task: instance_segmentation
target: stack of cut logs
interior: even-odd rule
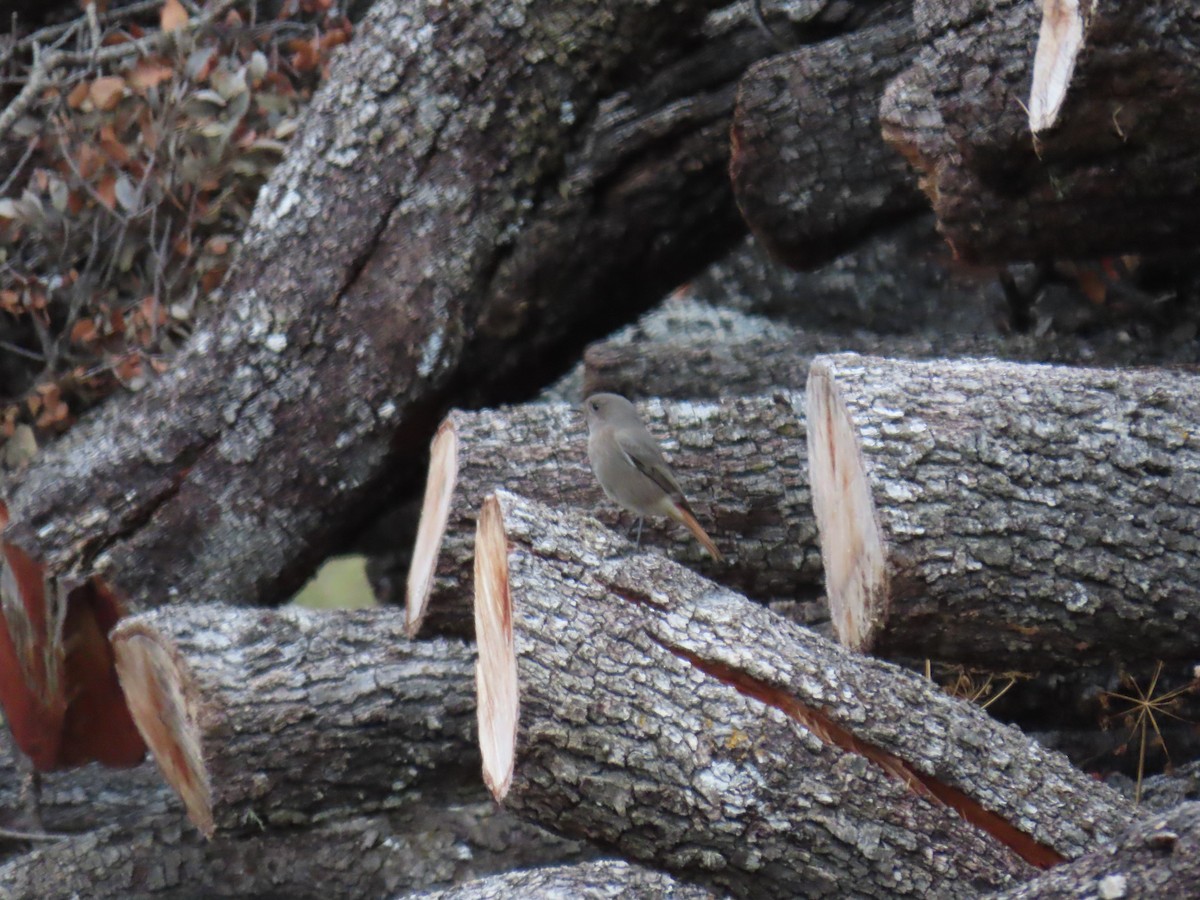
[[[761,242],[792,262],[819,263],[924,204],[909,171],[878,134],[918,167],[944,233],[967,261],[1075,257],[1195,243],[1194,17],[1186,4],[1046,3],[1030,108],[1022,110],[1038,3],[819,4],[795,54],[774,57],[745,3],[417,4],[380,0],[264,195],[227,285],[225,310],[202,326],[170,375],[75,427],[19,484],[2,550],[0,680],[12,735],[41,770],[93,760],[131,764],[149,748],[158,770],[74,770],[49,776],[37,804],[25,803],[16,754],[0,756],[0,840],[38,847],[0,866],[0,897],[392,897],[482,874],[439,897],[1174,897],[1200,885],[1200,803],[1150,813],[1026,734],[919,673],[922,663],[1069,676],[1081,667],[1195,665],[1200,617],[1200,373],[1164,368],[1076,368],[1077,348],[1046,338],[818,336],[750,320],[716,338],[679,328],[659,341],[628,336],[593,346],[569,399],[449,414],[435,434],[405,606],[337,613],[215,605],[279,600],[351,524],[361,525],[395,467],[408,471],[449,400],[498,397],[498,383],[539,377],[574,338],[629,317],[739,236],[732,196]],[[597,389],[633,394],[725,561],[715,563],[680,529],[649,522],[638,547],[588,471],[580,401]],[[1062,106],[1076,63],[1087,90]],[[732,120],[734,193],[725,182]],[[1180,53],[1146,52],[1153,34]],[[47,835],[21,817],[36,805]]]
[[[462,852],[418,839],[439,827],[493,876],[443,892],[442,897],[661,896],[1159,896],[1200,876],[1200,804],[1152,815],[1024,734],[890,659],[947,661],[995,671],[1059,672],[1102,661],[1193,660],[1200,604],[1200,374],[1181,370],[1083,368],[996,359],[1054,355],[1053,349],[1002,339],[961,347],[993,358],[930,359],[939,348],[908,338],[873,338],[872,355],[840,353],[783,326],[741,316],[751,333],[613,340],[591,347],[572,393],[640,385],[642,411],[726,560],[710,560],[682,529],[650,522],[640,550],[621,533],[632,520],[605,501],[588,467],[579,403],[555,401],[448,415],[435,436],[404,610],[384,608],[336,615],[189,605],[123,618],[110,638],[122,686],[138,729],[196,829],[182,829],[152,778],[106,787],[92,773],[86,803],[112,805],[112,828],[47,846],[4,872],[13,897],[35,897],[43,887],[111,895],[157,865],[210,884],[212,866],[233,867],[248,894],[264,889],[256,856],[295,861],[285,878],[342,894],[390,867],[396,894],[412,883],[412,854]],[[407,809],[413,841],[399,853],[377,838]],[[44,798],[48,816],[67,822],[85,803],[60,792]],[[493,819],[473,808],[481,758],[483,781],[501,807]],[[713,311],[676,303],[676,335]]]

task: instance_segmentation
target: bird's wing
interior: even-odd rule
[[[636,468],[659,486],[674,500],[685,508],[688,508],[682,490],[675,478],[656,443],[647,433],[631,437],[626,433],[618,433],[614,435],[618,446],[632,464]]]

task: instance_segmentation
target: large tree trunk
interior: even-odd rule
[[[755,235],[774,256],[795,267],[810,268],[829,261],[857,243],[871,229],[920,210],[925,205],[908,165],[882,141],[877,110],[886,83],[912,61],[918,47],[908,5],[894,4],[888,20],[859,32],[799,49],[752,66],[740,84],[732,131],[733,149],[730,173],[739,208]]]
[[[509,808],[566,834],[584,835],[637,859],[654,860],[679,875],[748,896],[794,896],[798,885],[837,896],[948,896],[1028,877],[1032,868],[1084,853],[1121,830],[1132,811],[1125,800],[968,703],[954,700],[917,675],[846,651],[657,555],[629,555],[629,545],[593,520],[500,493],[485,501],[477,537],[476,613],[480,652],[477,676],[485,782]]]
[[[886,655],[972,663],[994,669],[1026,667],[1034,671],[1076,667],[1084,661],[1194,659],[1200,596],[1195,576],[1200,560],[1200,444],[1194,432],[1200,417],[1200,375],[1167,369],[1111,370],[1039,366],[973,360],[909,362],[848,355],[818,358],[808,385],[809,463],[834,628],[844,645]]]
[[[1200,80],[1194,59],[1200,26],[1190,3],[1123,3],[1118,0],[999,0],[931,0],[913,6],[917,27],[926,45],[910,68],[889,85],[881,109],[884,136],[919,169],[943,234],[962,258],[984,261],[1095,256],[1194,247],[1195,208],[1200,200],[1200,129],[1192,112],[1200,100]]]
[[[820,575],[815,525],[804,480],[804,431],[790,394],[778,398],[734,399],[708,404],[651,402],[642,406],[649,429],[661,438],[672,466],[697,515],[727,559],[719,564],[705,553],[687,531],[664,520],[644,523],[642,545],[655,547],[764,602],[795,604],[798,598],[815,598]],[[470,633],[475,520],[483,497],[497,488],[523,492],[539,500],[593,512],[614,528],[637,521],[605,498],[586,459],[587,434],[580,409],[574,405],[530,404],[474,413],[453,411],[435,437],[422,515],[408,579],[408,617],[413,633],[426,621],[431,631]]]
[[[578,4],[538,0],[516,12],[497,0],[452,4],[379,1],[311,105],[290,152],[264,189],[226,286],[222,313],[201,325],[171,373],[126,402],[112,403],[76,427],[35,463],[11,498],[7,540],[69,591],[96,570],[113,594],[93,617],[93,603],[76,600],[93,631],[105,632],[122,611],[182,600],[275,601],[290,594],[328,550],[372,514],[397,484],[414,485],[429,434],[452,396],[485,399],[535,383],[560,353],[640,309],[741,234],[727,182],[727,131],[737,78],[768,44],[743,11],[704,25],[716,2]],[[17,657],[58,658],[75,641],[78,623],[57,634],[53,616],[9,623]],[[32,727],[19,727],[7,687],[0,692],[28,752],[39,736],[63,745],[39,755],[44,769],[96,757],[96,751],[73,752],[52,709]],[[79,692],[84,680],[58,671],[29,688],[61,705]],[[117,715],[120,698],[80,705],[104,720]],[[91,668],[112,670],[98,649]]]
[[[1114,845],[1103,848],[1044,874],[1032,881],[996,896],[994,900],[1065,900],[1069,898],[1095,897],[1103,899],[1187,897],[1195,896],[1200,882],[1200,803],[1188,802],[1166,813],[1147,817],[1119,838]]]
[[[398,609],[344,611],[333,614],[298,609],[264,612],[210,605],[174,608],[124,619],[111,634],[119,673],[134,719],[168,781],[184,801],[189,817],[204,834],[244,828],[248,821],[301,823],[337,812],[364,814],[413,800],[406,793],[433,771],[468,773],[479,764],[474,747],[474,705],[470,693],[471,647],[452,641],[410,643],[404,636],[404,615]]]

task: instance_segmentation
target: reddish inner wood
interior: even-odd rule
[[[962,791],[919,771],[908,762],[880,747],[863,741],[821,712],[774,686],[725,664],[705,659],[685,649],[658,642],[666,649],[701,671],[729,685],[745,695],[782,711],[826,743],[868,759],[928,801],[940,803],[954,810],[965,820],[995,838],[1031,865],[1044,869],[1061,863],[1065,859],[1058,852],[1018,829],[997,813],[986,809]]]

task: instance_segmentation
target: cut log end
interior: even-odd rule
[[[477,525],[475,561],[475,628],[478,650],[476,677],[478,704],[478,728],[485,783],[497,801],[503,801],[512,783],[517,733],[519,695],[508,576],[508,543],[499,502],[494,495],[485,500]]]
[[[1077,0],[1042,0],[1042,18],[1035,57],[1028,112],[1030,128],[1035,135],[1054,126],[1063,105],[1083,42],[1084,26],[1083,14]]]
[[[452,419],[447,419],[441,425],[432,442],[428,478],[407,581],[406,598],[406,626],[409,637],[415,637],[423,622],[429,598],[432,590],[443,539],[445,535],[454,491],[458,476],[458,440]]]
[[[881,625],[889,589],[882,532],[873,500],[858,437],[851,415],[827,368],[819,360],[813,363],[807,386],[807,438],[812,501],[820,534],[827,593],[833,627],[840,642],[853,650],[869,651]]]
[[[182,799],[190,819],[206,837],[212,837],[214,830],[212,791],[200,739],[198,695],[190,673],[162,637],[149,627],[135,623],[128,626],[118,626],[112,636],[117,672],[136,726],[152,753],[165,779]]]

